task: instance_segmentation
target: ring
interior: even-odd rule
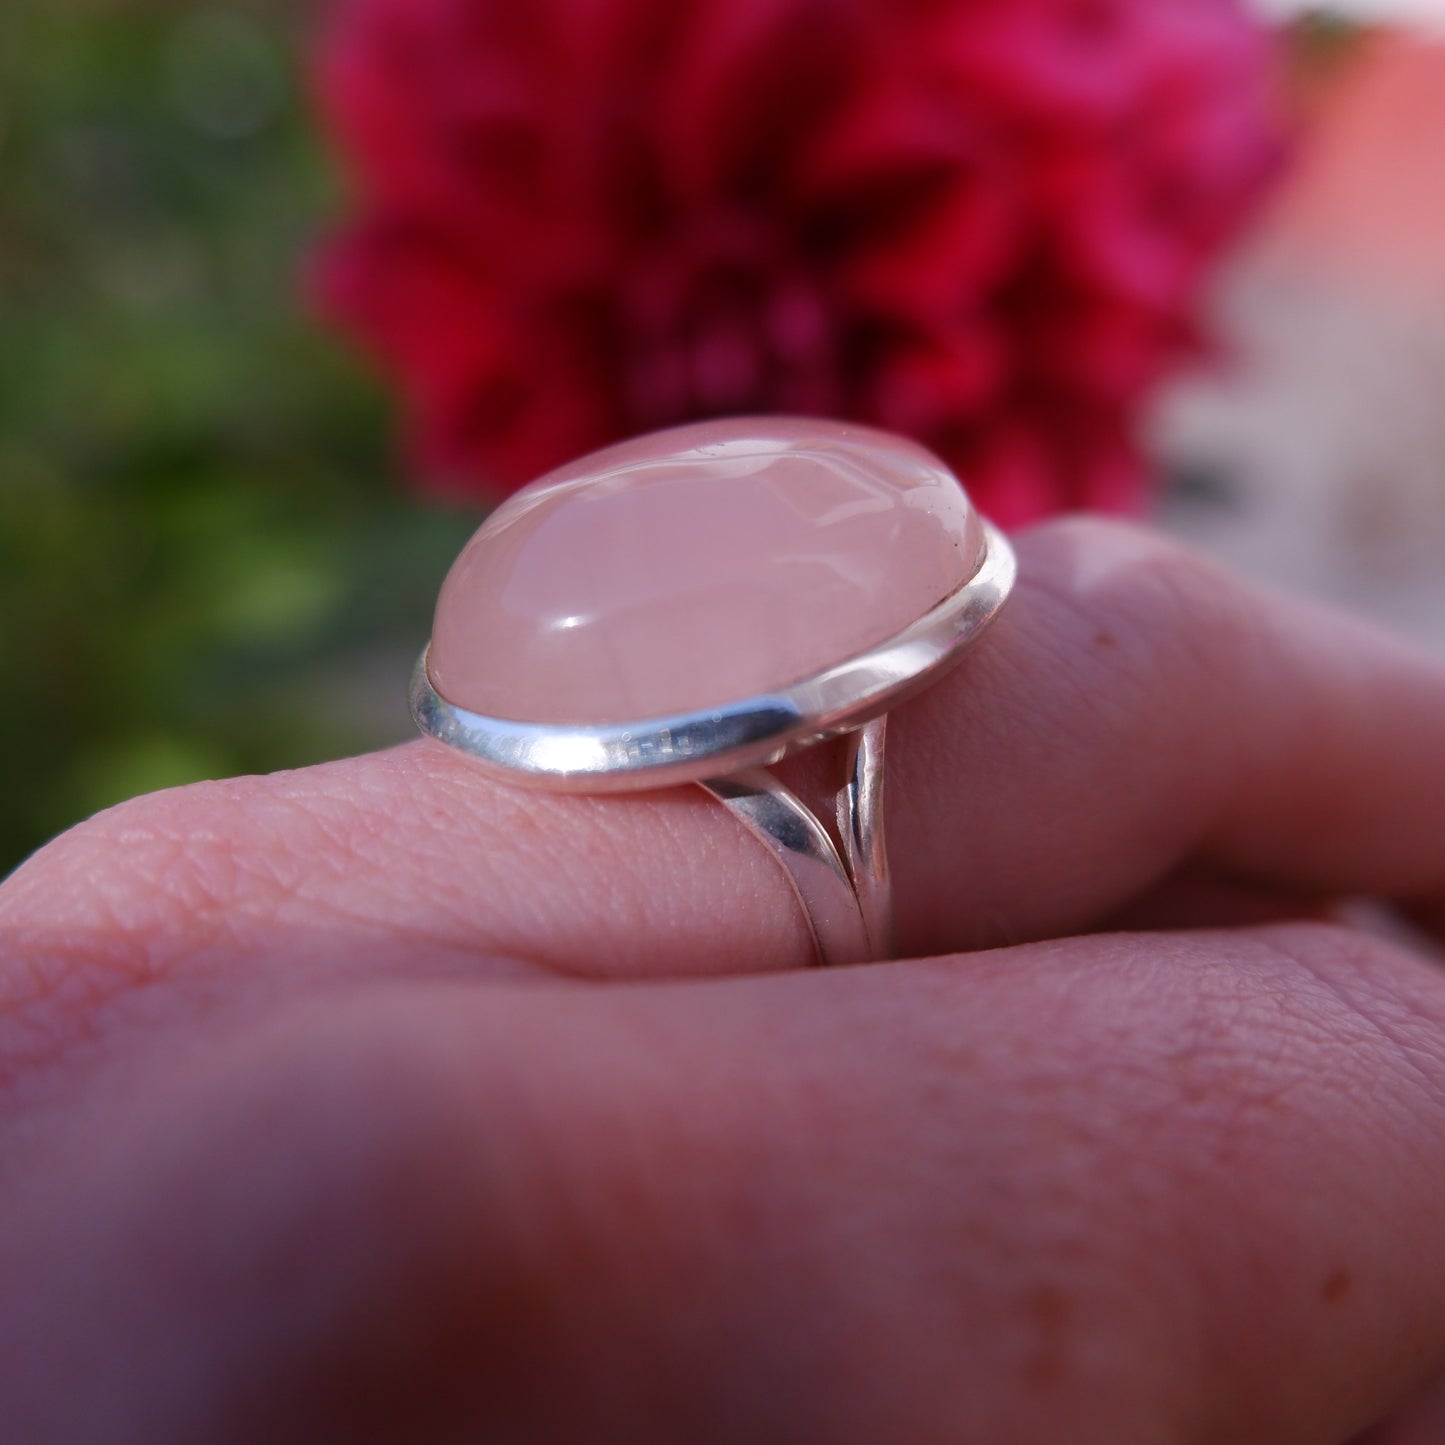
[[[860,426],[811,418],[765,417],[697,423],[609,447],[548,474],[498,507],[467,544],[442,584],[431,640],[413,675],[411,709],[421,732],[463,752],[498,779],[556,791],[604,793],[696,783],[720,800],[782,862],[807,921],[819,962],[834,965],[893,957],[891,893],[882,825],[886,711],[954,664],[1002,607],[1015,580],[1015,556],[1004,537],[980,516],[947,466],[913,442]],[[819,818],[767,769],[791,752],[839,737],[847,739],[834,820]]]

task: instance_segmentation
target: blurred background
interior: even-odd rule
[[[403,683],[427,630],[438,579],[477,516],[419,504],[399,485],[381,391],[309,317],[302,293],[302,260],[334,199],[305,95],[301,15],[286,0],[214,8],[159,0],[7,0],[0,8],[0,803],[0,874],[58,829],[124,796],[183,781],[296,764],[396,739],[404,735]]]
[[[409,487],[388,386],[315,318],[304,277],[318,240],[346,203],[310,103],[308,16],[286,0],[6,0],[0,11],[0,874],[72,821],[134,793],[189,780],[298,765],[408,737],[403,691],[442,573],[487,506],[483,495],[448,501]],[[1293,135],[1287,166],[1210,276],[1203,304],[1220,347],[1153,393],[1138,424],[1157,483],[1149,508],[1156,520],[1254,575],[1332,597],[1445,649],[1445,47],[1438,7],[1426,0],[1329,10],[1257,0],[1263,22],[1279,28],[1287,60],[1278,79]]]

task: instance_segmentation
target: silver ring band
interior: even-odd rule
[[[847,738],[847,778],[837,794],[837,823],[841,850],[818,818],[766,769],[756,768],[703,782],[699,785],[720,801],[774,854],[787,873],[808,925],[818,963],[840,965],[894,956],[890,892],[883,833],[883,764],[886,717],[878,717]]]

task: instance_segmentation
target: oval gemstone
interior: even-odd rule
[[[967,582],[981,564],[985,543],[981,523],[955,478],[935,456],[909,441],[863,427],[814,419],[768,417],[712,421],[656,433],[603,450],[549,474],[499,507],[468,543],[443,583],[427,667],[435,691],[455,706],[496,718],[547,724],[617,724],[704,710],[766,694],[817,675],[894,637]]]

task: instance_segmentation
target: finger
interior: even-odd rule
[[[1094,928],[1164,878],[1195,865],[1255,887],[1445,898],[1445,666],[1325,614],[1254,593],[1170,544],[1129,528],[1078,522],[1043,528],[1023,541],[1020,592],[970,659],[890,719],[887,812],[901,939],[906,951],[927,954]],[[610,976],[661,974],[683,960],[700,972],[768,970],[808,962],[812,949],[788,880],[758,842],[697,788],[605,800],[527,793],[485,780],[464,758],[428,744],[303,772],[184,790],[121,808],[61,841],[0,892],[0,925],[32,962],[0,986],[30,997],[56,979],[92,978],[95,989],[260,952],[272,923],[312,926],[327,961],[372,955],[387,938],[431,959],[524,958],[563,972]],[[807,754],[790,766],[789,778],[822,809],[828,794],[824,760]]]
[[[1381,945],[1337,930],[1298,929],[1038,944],[967,960],[612,990],[391,982],[296,1011],[240,1044],[195,1037],[149,1051],[154,1102],[117,1080],[90,1131],[0,1233],[0,1270],[18,1307],[0,1313],[0,1395],[23,1438],[326,1441],[462,1439],[855,1442],[980,1440],[1336,1445],[1445,1368],[1445,1247],[1436,1207],[1445,1183],[1445,980]],[[82,1428],[109,1404],[108,1429]]]
[[[491,782],[464,758],[436,743],[420,742],[389,751],[289,773],[195,785],[133,800],[74,829],[28,862],[0,890],[0,1018],[46,1009],[59,990],[62,1016],[161,981],[290,988],[360,971],[445,973],[461,968],[509,977],[540,966],[562,975],[621,976],[667,971],[681,958],[698,971],[749,971],[796,965],[812,956],[805,921],[777,863],[725,811],[693,787],[613,799],[531,793]]]
[[[1445,899],[1445,664],[1321,608],[1255,591],[1155,535],[1083,521],[1044,527],[1023,542],[1021,593],[971,660],[895,721],[888,781],[903,795],[892,840],[907,948],[924,952],[1057,935],[1092,926],[1174,874],[1209,875],[1239,892],[1292,893],[1306,901],[1341,892]]]
[[[1445,1389],[1437,1383],[1392,1414],[1389,1418],[1350,1440],[1347,1445],[1441,1445],[1445,1440]]]

